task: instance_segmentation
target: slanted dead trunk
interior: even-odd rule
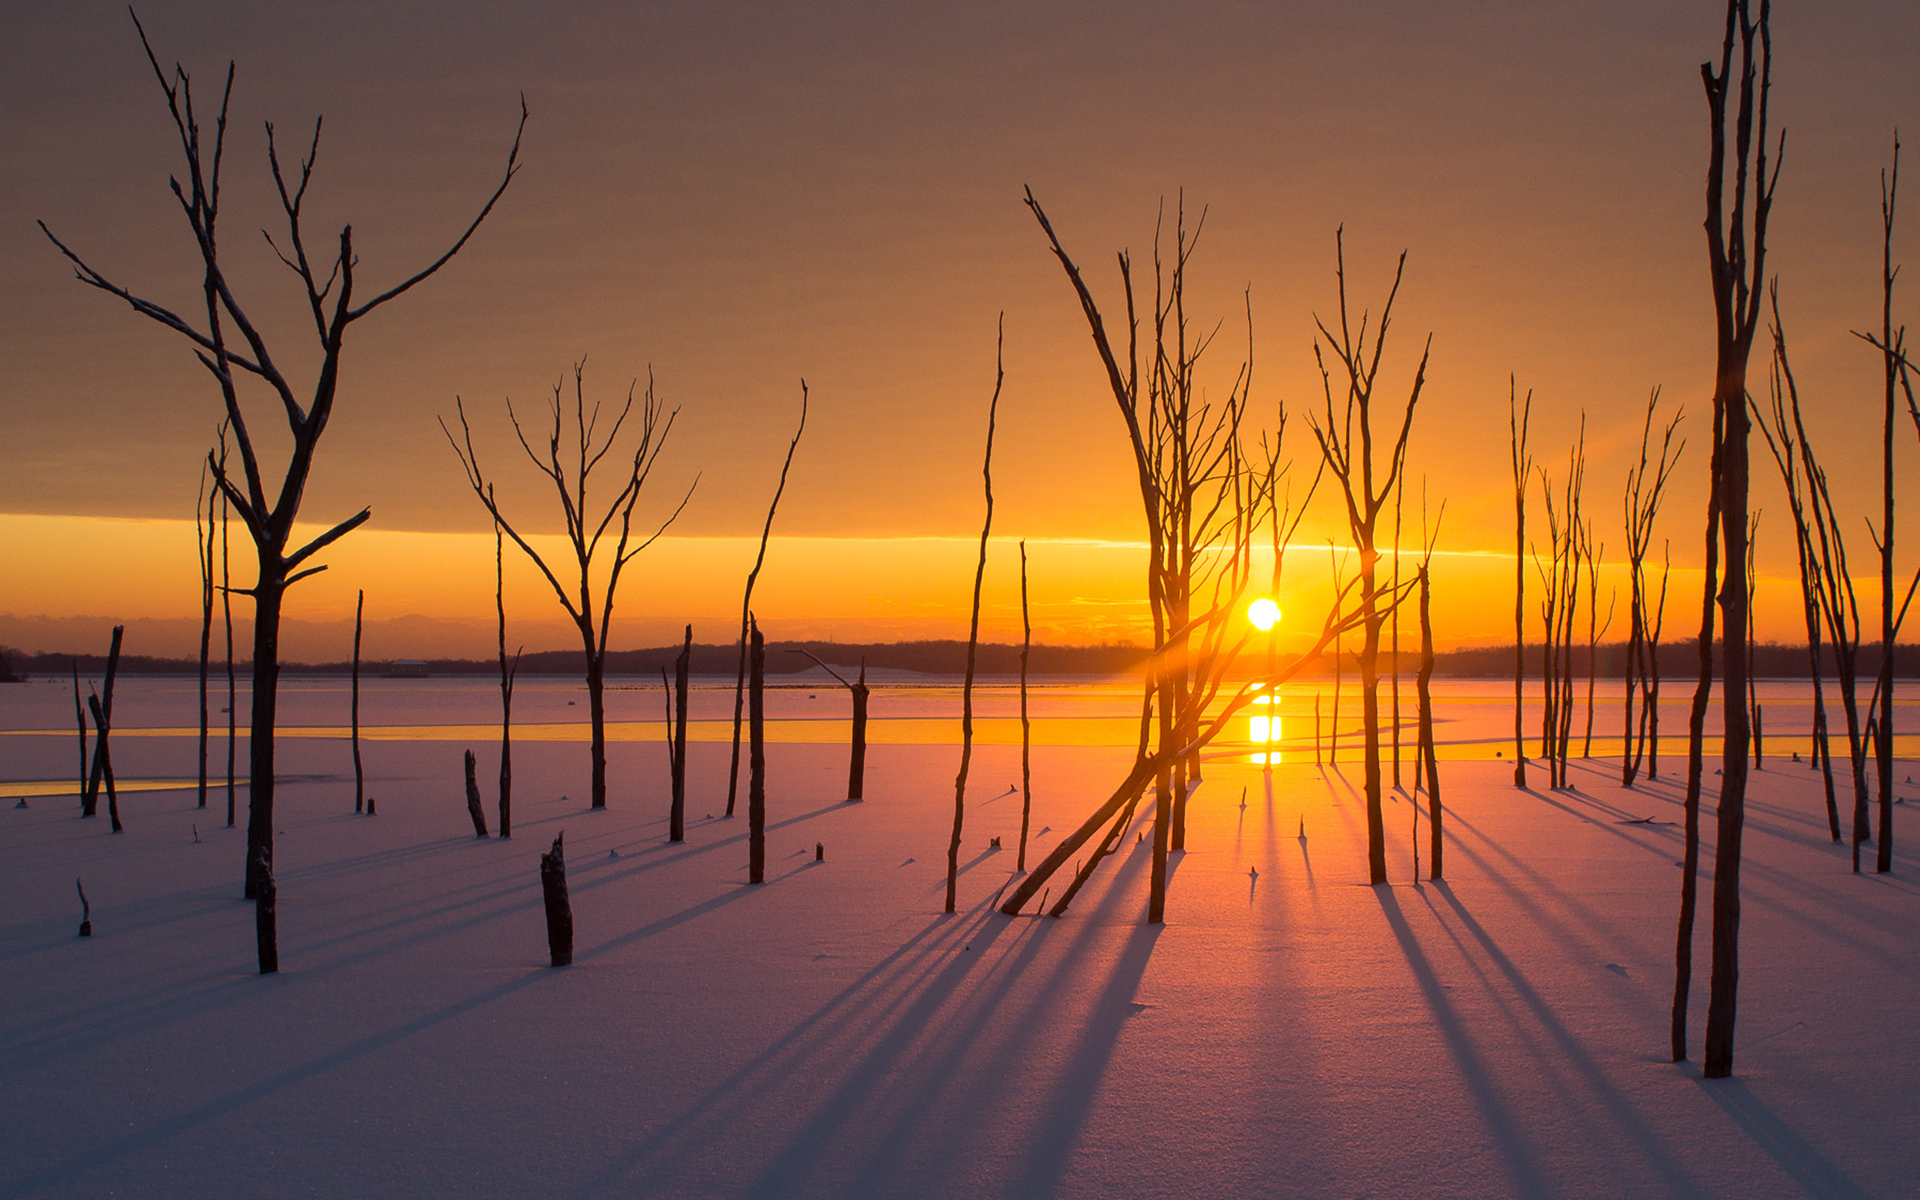
[[[485,838],[489,836],[479,788],[476,777],[476,757],[470,749],[464,752],[465,787],[468,813],[473,824],[476,837]]]
[[[82,813],[85,818],[96,815],[99,796],[103,781],[108,795],[111,830],[116,833],[124,831],[117,809],[117,793],[110,756],[109,736],[112,719],[112,703],[124,630],[124,626],[115,626],[112,632],[108,662],[102,688],[102,695],[89,695],[88,704],[96,729],[92,761]]]

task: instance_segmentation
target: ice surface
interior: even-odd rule
[[[1712,1082],[1666,1060],[1680,833],[1672,778],[1623,792],[1614,762],[1575,763],[1573,792],[1515,792],[1503,761],[1447,763],[1447,884],[1409,881],[1413,811],[1403,798],[1387,804],[1391,887],[1367,888],[1358,762],[1323,772],[1291,756],[1271,777],[1226,747],[1195,795],[1164,929],[1142,928],[1148,846],[1129,836],[1065,919],[999,917],[990,902],[1011,876],[1020,816],[1017,745],[976,750],[957,917],[940,913],[957,746],[875,744],[863,804],[844,804],[845,747],[799,739],[770,747],[769,883],[746,887],[745,819],[723,820],[726,746],[692,747],[686,844],[665,845],[666,751],[651,737],[613,744],[609,811],[585,812],[586,748],[575,741],[517,744],[514,840],[475,841],[463,810],[461,752],[472,745],[490,805],[496,741],[417,736],[363,746],[379,817],[354,817],[347,746],[331,736],[285,740],[277,828],[282,975],[253,975],[252,911],[239,900],[242,835],[180,790],[123,795],[128,833],[76,818],[71,797],[0,813],[0,1196],[705,1196],[792,1197],[1913,1196],[1920,1183],[1920,894],[1910,874],[1853,876],[1827,836],[1816,774],[1770,755],[1749,805],[1737,1079]],[[1125,772],[1127,747],[1048,745],[1034,756],[1035,828],[1042,853]],[[496,712],[483,681],[386,681],[364,715],[390,725],[487,725]],[[536,858],[565,829],[578,952],[573,968],[548,969]],[[191,721],[190,682],[123,679],[115,715],[158,730]],[[0,737],[0,777],[65,779],[77,751],[67,734]],[[191,776],[191,739],[129,736],[114,747],[123,776]],[[40,683],[0,690],[5,728],[63,730],[71,693]],[[311,681],[288,695],[291,722],[342,726],[344,681]],[[1057,715],[1123,718],[1134,694],[1120,686],[1056,697]],[[1500,729],[1492,684],[1459,688],[1452,729]],[[585,720],[559,681],[548,697],[521,684],[528,720]],[[944,718],[950,692],[875,701],[913,718]],[[1702,908],[1692,1028],[1696,1057],[1704,1013],[1708,921]],[[777,692],[776,718],[846,697]],[[96,935],[80,941],[74,876],[86,878]],[[650,719],[658,691],[618,694],[635,721]]]

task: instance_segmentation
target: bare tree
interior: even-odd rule
[[[433,275],[460,251],[492,210],[517,171],[517,152],[526,117],[524,104],[505,172],[478,214],[447,250],[425,267],[363,302],[353,303],[359,262],[350,225],[342,227],[330,267],[323,267],[308,255],[302,223],[303,206],[317,154],[320,122],[292,187],[279,165],[272,122],[266,124],[268,163],[285,221],[285,246],[268,239],[276,257],[296,275],[318,345],[319,365],[304,405],[271,351],[266,334],[248,315],[227,275],[217,243],[222,158],[235,70],[230,63],[208,158],[185,69],[163,70],[142,29],[138,31],[177,135],[186,170],[170,184],[194,239],[202,270],[205,317],[200,325],[119,285],[97,271],[41,224],[42,230],[75,268],[79,280],[127,302],[134,311],[185,337],[219,389],[244,471],[237,481],[213,459],[215,479],[255,543],[260,571],[249,593],[255,602],[247,874],[247,894],[263,902],[257,917],[262,974],[276,963],[273,910],[268,899],[272,868],[274,760],[280,617],[287,587],[324,568],[313,557],[371,516],[365,508],[296,549],[289,545],[319,441],[330,420],[341,376],[340,361],[348,328]],[[267,386],[283,409],[292,446],[277,494],[270,494],[267,476],[242,409],[239,387],[247,377]],[[242,345],[229,344],[230,329]]]
[[[1514,628],[1516,639],[1514,665],[1514,785],[1519,788],[1527,787],[1525,747],[1523,729],[1524,685],[1524,618],[1526,543],[1525,501],[1533,470],[1532,459],[1526,447],[1532,395],[1529,389],[1523,408],[1517,404],[1517,383],[1510,374],[1510,438],[1516,521]]]
[[[1031,730],[1029,713],[1028,672],[1031,644],[1031,626],[1029,605],[1026,542],[1022,538],[1020,546],[1023,639],[1020,660],[1020,718],[1021,722],[1022,804],[1021,826],[1015,871],[1024,872],[1031,810],[1031,766],[1030,762]]]
[[[749,884],[764,883],[766,812],[764,737],[764,639],[751,612],[749,618],[749,778],[748,801],[749,836]]]
[[[692,627],[690,623],[685,628],[683,644],[680,654],[676,657],[670,721],[670,752],[671,794],[669,820],[669,842],[684,842],[685,798],[691,655],[692,651]]]
[[[748,627],[750,622],[752,593],[763,565],[771,529],[789,472],[794,453],[804,432],[808,409],[808,392],[806,381],[801,379],[802,399],[800,420],[786,454],[776,490],[770,503],[754,565],[749,573],[743,593],[739,668],[736,681],[729,780],[725,815],[730,818],[734,815],[740,757],[742,707],[748,664]]]
[[[202,626],[200,639],[198,684],[199,715],[197,808],[207,806],[209,721],[208,685],[214,599],[214,541],[217,531],[209,511],[203,520],[203,509],[211,509],[218,493],[209,485],[207,468],[203,465],[199,489],[196,496],[196,546],[201,576]]]
[[[849,681],[822,659],[803,648],[793,647],[790,652],[804,655],[824,670],[849,691],[852,705],[849,776],[847,800],[853,802],[863,801],[867,719],[870,690],[866,682],[865,660],[863,655],[856,681]]]
[[[83,800],[82,816],[89,817],[96,816],[99,793],[103,783],[107,792],[111,832],[118,833],[124,831],[117,806],[117,787],[111,762],[109,736],[111,728],[114,692],[125,626],[118,625],[113,628],[107,665],[101,694],[90,693],[86,700],[95,725],[92,763]]]
[[[638,381],[633,382],[604,439],[596,437],[602,407],[585,408],[582,360],[574,365],[575,402],[568,414],[563,403],[564,380],[555,384],[548,410],[550,425],[543,455],[531,446],[509,399],[508,411],[517,439],[530,460],[552,485],[560,501],[566,537],[574,559],[566,584],[499,508],[492,485],[480,466],[462,401],[455,399],[463,436],[457,440],[442,418],[440,424],[463,468],[468,484],[498,527],[515,542],[540,571],[578,631],[583,646],[591,728],[591,808],[606,807],[604,664],[617,589],[627,565],[666,531],[685,508],[698,482],[697,476],[675,508],[653,532],[634,545],[632,524],[634,510],[680,411],[667,412],[655,396],[651,373],[640,405],[638,440],[625,470],[623,483],[598,518],[589,509],[588,491],[592,473],[612,450],[635,404]],[[594,557],[617,520],[618,528],[600,597],[596,603]],[[569,434],[566,454],[562,452],[563,434]]]
[[[1678,410],[1665,426],[1658,453],[1650,458],[1651,430],[1661,391],[1656,385],[1649,394],[1637,463],[1628,473],[1624,500],[1629,576],[1629,630],[1625,651],[1622,786],[1632,786],[1644,757],[1651,777],[1657,748],[1649,738],[1650,727],[1657,738],[1657,644],[1649,649],[1649,593],[1645,561],[1651,544],[1653,528],[1668,479],[1684,448],[1684,438],[1676,445],[1673,438],[1684,413]],[[1644,700],[1637,739],[1634,709],[1636,687]],[[1666,576],[1662,573],[1661,606],[1663,616]]]
[[[1422,518],[1422,559],[1416,575],[1420,595],[1419,608],[1421,628],[1421,664],[1416,683],[1419,708],[1419,753],[1428,800],[1430,845],[1429,856],[1429,879],[1436,881],[1443,880],[1443,811],[1433,717],[1431,681],[1435,665],[1435,658],[1430,611],[1431,561],[1445,507],[1443,503],[1430,532],[1426,523],[1423,487]],[[1417,821],[1418,805],[1414,805]]]
[[[992,487],[991,462],[998,403],[1004,379],[1003,347],[1004,343],[1004,317],[1002,313],[996,347],[996,380],[990,404],[982,472],[984,481],[985,511],[972,597],[969,637],[962,696],[962,751],[956,782],[954,818],[949,846],[944,912],[956,913],[958,862],[965,812],[965,795],[973,744],[973,710],[972,699],[978,639],[981,596],[994,504]]]
[[[1379,737],[1379,657],[1381,626],[1389,613],[1379,604],[1383,589],[1378,578],[1377,532],[1380,513],[1394,492],[1403,469],[1412,422],[1424,383],[1432,339],[1429,335],[1411,384],[1399,429],[1383,462],[1375,462],[1374,402],[1378,374],[1407,255],[1401,254],[1370,348],[1367,342],[1367,316],[1362,314],[1356,331],[1351,321],[1345,280],[1343,234],[1336,232],[1336,253],[1340,311],[1338,336],[1316,316],[1315,358],[1323,379],[1324,412],[1309,420],[1330,472],[1339,485],[1358,556],[1359,602],[1364,616],[1359,664],[1362,678],[1362,722],[1370,884],[1386,883],[1386,872]],[[1335,413],[1333,377],[1325,359],[1329,353],[1338,360],[1344,401],[1342,412]]]
[[[512,749],[511,736],[511,718],[512,700],[522,648],[517,648],[510,662],[506,652],[506,616],[504,606],[504,536],[499,523],[495,521],[496,553],[496,576],[497,650],[502,708],[501,748],[498,779],[499,837],[511,838]]]
[[[350,686],[350,734],[355,780],[355,814],[363,813],[364,808],[364,775],[360,748],[359,725],[360,674],[364,597],[364,590],[357,590]]]
[[[1758,328],[1769,211],[1778,174],[1778,160],[1769,173],[1767,114],[1771,59],[1770,0],[1760,0],[1758,21],[1752,20],[1749,0],[1729,0],[1726,33],[1719,69],[1703,63],[1702,75],[1710,110],[1712,148],[1707,187],[1707,230],[1716,314],[1715,408],[1724,411],[1720,530],[1724,546],[1726,581],[1720,600],[1723,616],[1723,773],[1716,817],[1716,847],[1713,882],[1713,948],[1703,1070],[1710,1079],[1731,1075],[1737,1000],[1740,887],[1748,744],[1747,674],[1742,654],[1750,619],[1744,588],[1749,550],[1747,522],[1749,477],[1746,373],[1753,337]],[[1730,205],[1725,195],[1727,107],[1736,39],[1740,46],[1740,72],[1733,144],[1734,186]]]

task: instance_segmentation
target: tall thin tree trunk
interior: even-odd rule
[[[1427,566],[1423,564],[1419,572],[1421,637],[1421,666],[1417,681],[1419,709],[1419,734],[1429,808],[1429,879],[1436,881],[1443,880],[1442,802],[1432,713],[1431,680],[1436,665],[1430,615],[1430,574]]]
[[[467,749],[464,753],[464,777],[467,807],[477,838],[485,838],[489,836],[476,775],[477,761],[473,751]]]
[[[79,750],[78,777],[79,799],[82,817],[93,816],[92,795],[89,783],[89,741],[87,729],[87,716],[80,693],[77,658],[71,662],[72,671],[74,707],[78,729],[78,746]]]
[[[229,501],[222,490],[220,523],[223,623],[225,646],[225,668],[228,704],[226,710],[228,717],[226,747],[226,827],[232,828],[236,826],[237,680],[234,651],[229,547]]]
[[[355,781],[355,814],[364,812],[364,777],[359,735],[360,672],[364,598],[364,589],[357,592],[350,688],[351,742]]]
[[[1020,696],[1022,784],[1022,808],[1016,870],[1024,873],[1031,809],[1030,728],[1028,686],[1028,671],[1031,646],[1031,630],[1028,589],[1026,545],[1024,538],[1020,544],[1021,566],[1021,592],[1023,639],[1020,661]]]
[[[684,842],[685,795],[692,627],[690,623],[685,628],[683,647],[675,662],[671,741],[671,801],[669,827],[669,842]]]
[[[765,655],[763,637],[754,618],[749,614],[749,780],[748,803],[749,833],[749,884],[762,884],[765,877],[765,837],[766,817],[764,731],[765,720],[764,689]]]
[[[1684,802],[1684,842],[1680,904],[1676,945],[1675,989],[1670,1017],[1670,1043],[1673,1062],[1685,1061],[1688,1056],[1687,1020],[1692,969],[1692,946],[1696,907],[1700,849],[1700,809],[1704,764],[1704,723],[1713,684],[1713,646],[1715,626],[1715,596],[1719,581],[1719,533],[1723,497],[1720,483],[1725,404],[1716,400],[1712,438],[1701,625],[1697,642],[1698,674],[1689,712],[1688,771]]]
[[[591,809],[605,809],[607,792],[604,690],[604,659],[589,633],[585,636],[587,644],[585,681],[588,693],[591,730]]]
[[[1514,785],[1525,789],[1527,781],[1523,718],[1524,696],[1524,610],[1526,543],[1525,501],[1527,486],[1531,473],[1531,460],[1525,449],[1527,427],[1530,420],[1531,390],[1522,411],[1516,408],[1516,383],[1510,378],[1510,430],[1515,502],[1516,530],[1514,625],[1516,639],[1514,661]]]
[[[1883,486],[1882,536],[1880,540],[1881,610],[1881,658],[1878,676],[1879,699],[1877,757],[1879,832],[1875,872],[1884,874],[1892,869],[1893,833],[1893,708],[1896,617],[1893,572],[1895,541],[1895,512],[1893,444],[1896,374],[1905,366],[1891,318],[1891,305],[1896,272],[1890,256],[1897,194],[1899,143],[1896,135],[1890,176],[1883,186],[1883,315],[1882,340],[1884,369]]]
[[[196,499],[196,548],[200,558],[202,593],[202,627],[199,646],[198,679],[199,718],[197,807],[204,809],[207,805],[208,780],[209,714],[208,688],[214,592],[213,573],[213,555],[215,530],[210,509],[212,493],[208,491],[206,473],[203,468],[201,494]],[[203,503],[209,509],[203,539],[201,513]]]
[[[965,814],[965,794],[973,744],[973,712],[972,699],[978,641],[981,595],[994,507],[991,472],[991,461],[997,414],[997,404],[1004,379],[1003,347],[1004,343],[1004,318],[1003,314],[996,349],[996,382],[990,403],[988,427],[982,469],[985,500],[985,511],[972,597],[969,637],[962,696],[962,753],[956,778],[954,818],[948,850],[948,865],[944,911],[949,914],[957,912],[957,888],[958,860]],[[1163,822],[1159,854],[1164,858],[1164,826]]]

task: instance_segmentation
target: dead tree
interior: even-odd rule
[[[750,769],[748,803],[749,833],[749,884],[762,884],[765,876],[765,820],[764,690],[764,639],[753,617],[749,613],[749,765]]]
[[[1582,759],[1592,758],[1593,731],[1599,655],[1598,648],[1610,629],[1617,600],[1617,590],[1610,590],[1610,601],[1606,620],[1598,623],[1597,592],[1600,562],[1604,559],[1605,543],[1601,543],[1596,551],[1591,535],[1591,523],[1582,522],[1582,553],[1587,562],[1588,600],[1587,684],[1586,719]]]
[[[1648,738],[1649,728],[1657,721],[1654,694],[1658,669],[1657,646],[1649,653],[1649,592],[1645,564],[1661,499],[1672,471],[1684,449],[1684,438],[1676,445],[1673,438],[1684,413],[1678,410],[1665,426],[1657,455],[1650,457],[1652,425],[1661,390],[1655,386],[1649,394],[1637,463],[1628,473],[1624,500],[1629,576],[1629,629],[1625,651],[1622,786],[1632,786],[1644,758],[1652,775],[1651,754],[1658,752]],[[1645,699],[1637,735],[1634,713],[1636,687]],[[1666,576],[1662,576],[1662,606],[1663,611]]]
[[[1879,830],[1875,872],[1889,872],[1892,866],[1894,661],[1897,627],[1895,613],[1893,569],[1895,506],[1894,493],[1893,437],[1897,383],[1907,386],[1910,410],[1920,431],[1920,408],[1914,408],[1904,349],[1904,325],[1896,328],[1892,321],[1892,297],[1897,270],[1892,261],[1891,249],[1897,196],[1899,142],[1896,133],[1891,169],[1882,173],[1883,270],[1882,275],[1883,320],[1879,339],[1864,337],[1882,352],[1884,391],[1882,523],[1874,538],[1880,553],[1881,600],[1880,657],[1876,690],[1878,703],[1876,753]]]
[[[1391,617],[1391,718],[1392,784],[1398,790],[1401,786],[1401,717],[1400,694],[1401,660],[1400,627],[1400,610],[1396,605]],[[1401,563],[1402,505],[1404,486],[1404,473],[1396,483],[1394,494],[1394,513],[1392,590],[1397,594],[1401,589]]]
[[[865,660],[863,656],[856,681],[850,682],[825,662],[807,650],[795,647],[790,652],[805,655],[850,691],[852,706],[849,777],[847,801],[858,802],[863,800],[867,721],[870,690],[866,682]]]
[[[496,521],[494,530],[496,537],[496,576],[497,650],[502,708],[501,748],[498,781],[499,837],[511,838],[511,798],[512,782],[511,705],[522,648],[516,650],[511,662],[506,655],[506,616],[504,608],[504,540],[501,528]]]
[[[209,485],[207,469],[203,466],[196,501],[196,549],[199,561],[201,583],[202,623],[199,650],[198,690],[199,708],[197,808],[205,808],[207,804],[209,722],[208,684],[214,598],[213,550],[216,530],[209,511],[203,524],[203,509],[209,509],[215,493]]]
[[[110,756],[109,735],[111,726],[113,698],[124,630],[124,626],[115,626],[112,632],[108,661],[102,689],[103,695],[89,693],[87,701],[95,726],[95,734],[92,759],[82,811],[83,818],[96,816],[99,795],[103,782],[108,796],[111,829],[115,834],[123,831],[117,808],[117,793]]]
[[[468,813],[473,824],[477,839],[489,837],[481,796],[476,777],[476,757],[470,749],[464,752],[465,789]]]
[[[1367,319],[1363,313],[1356,333],[1351,324],[1345,279],[1343,235],[1335,234],[1340,313],[1338,337],[1316,316],[1315,358],[1323,379],[1324,412],[1310,422],[1328,468],[1339,486],[1358,555],[1359,602],[1364,616],[1359,660],[1362,688],[1362,722],[1370,884],[1387,882],[1380,765],[1379,658],[1381,627],[1388,614],[1378,604],[1383,589],[1378,578],[1377,522],[1383,507],[1394,493],[1404,465],[1412,421],[1423,389],[1432,340],[1428,337],[1413,377],[1397,434],[1383,463],[1375,463],[1374,401],[1380,363],[1404,269],[1406,254],[1402,252],[1370,348],[1367,343]],[[1335,414],[1333,381],[1325,357],[1328,352],[1338,359],[1344,396],[1343,412]]]
[[[359,261],[350,225],[342,227],[331,265],[309,257],[301,218],[317,152],[320,123],[292,186],[280,168],[272,123],[266,125],[268,163],[285,222],[285,244],[269,241],[277,258],[298,278],[300,298],[318,344],[318,366],[305,404],[270,349],[267,335],[246,312],[217,249],[222,157],[234,72],[230,63],[208,158],[185,68],[164,71],[141,29],[141,41],[166,102],[186,168],[171,184],[199,252],[205,308],[202,326],[109,280],[40,225],[84,282],[128,303],[136,312],[185,337],[219,389],[243,468],[239,481],[213,460],[215,480],[255,542],[260,572],[249,590],[255,605],[246,894],[256,896],[271,877],[280,617],[286,590],[324,567],[313,557],[371,516],[365,508],[296,549],[289,546],[320,438],[330,421],[341,375],[340,361],[347,329],[439,271],[462,249],[508,187],[517,170],[518,130],[502,180],[452,246],[425,267],[361,303],[353,302]],[[273,491],[241,407],[240,386],[249,377],[271,390],[285,415],[291,447],[282,481]],[[273,960],[273,906],[261,908],[261,969]]]
[[[1533,470],[1532,459],[1526,447],[1532,395],[1529,389],[1523,408],[1516,403],[1517,383],[1510,374],[1510,441],[1515,503],[1516,526],[1514,626],[1516,638],[1514,664],[1514,785],[1519,788],[1527,787],[1525,746],[1523,727],[1524,690],[1524,618],[1526,542],[1525,504]]]
[[[1825,609],[1822,597],[1821,562],[1810,523],[1809,508],[1819,501],[1808,497],[1805,476],[1800,465],[1800,449],[1794,431],[1799,422],[1797,387],[1789,394],[1786,379],[1784,335],[1779,314],[1777,282],[1769,289],[1774,319],[1774,345],[1770,376],[1771,407],[1758,423],[1780,474],[1793,523],[1813,696],[1812,741],[1810,756],[1816,769],[1822,769],[1830,836],[1838,844],[1842,836],[1831,762],[1825,705],[1822,654],[1822,627]],[[1790,422],[1786,409],[1789,398],[1794,404],[1794,418]]]
[[[1725,554],[1725,581],[1720,600],[1723,616],[1723,773],[1716,817],[1716,848],[1713,883],[1713,947],[1703,1069],[1708,1078],[1726,1077],[1732,1069],[1737,998],[1740,885],[1748,747],[1747,674],[1742,654],[1750,618],[1743,585],[1748,563],[1747,524],[1749,475],[1746,373],[1753,337],[1758,328],[1769,211],[1779,167],[1768,170],[1767,109],[1771,59],[1770,0],[1760,0],[1758,21],[1751,19],[1748,0],[1729,0],[1726,33],[1719,69],[1703,63],[1702,76],[1710,111],[1712,150],[1707,187],[1707,230],[1716,315],[1715,406],[1724,411],[1720,528]],[[1736,39],[1741,47],[1734,144],[1734,187],[1730,205],[1725,197],[1727,111]]]
[[[691,653],[692,647],[692,627],[689,623],[685,628],[683,647],[675,662],[673,704],[670,715],[672,729],[670,746],[671,794],[669,821],[669,842],[683,842],[685,835],[685,796]]]
[[[972,595],[969,637],[962,696],[962,751],[956,779],[954,818],[949,845],[944,912],[956,913],[958,862],[965,812],[965,795],[973,744],[973,709],[972,700],[978,641],[980,605],[994,505],[992,486],[991,461],[999,398],[1004,380],[1004,318],[1002,314],[996,348],[996,381],[990,404],[982,471],[985,502],[985,512]],[[1160,828],[1157,835],[1164,845],[1165,830]]]
[[[1652,622],[1646,632],[1647,670],[1643,700],[1646,775],[1650,780],[1658,777],[1659,724],[1660,716],[1659,698],[1661,681],[1659,653],[1664,626],[1664,612],[1669,590],[1671,562],[1671,540],[1663,540],[1662,574]]]
[[[740,660],[736,683],[728,791],[725,815],[730,818],[734,815],[739,767],[743,689],[746,682],[748,648],[747,643],[752,594],[764,561],[771,528],[784,488],[793,457],[805,428],[808,408],[808,391],[805,379],[801,379],[802,402],[799,422],[786,454],[776,490],[770,503],[754,565],[749,573],[743,594],[740,642]]]
[[[81,697],[77,658],[71,661],[74,708],[78,730],[79,763],[77,776],[79,801],[83,818],[95,815],[91,800],[89,760],[89,741],[86,711]]]
[[[1430,613],[1430,565],[1440,520],[1444,515],[1444,503],[1429,534],[1426,526],[1423,497],[1422,560],[1416,576],[1420,594],[1419,611],[1421,626],[1421,664],[1416,684],[1419,707],[1419,746],[1428,801],[1430,846],[1429,853],[1429,879],[1436,881],[1443,880],[1443,814],[1430,682],[1436,665]]]
[[[364,589],[357,592],[350,688],[351,742],[355,782],[355,814],[364,812],[364,777],[359,732],[360,673],[364,600]]]
[[[1023,640],[1020,661],[1020,695],[1022,794],[1022,813],[1016,865],[1016,871],[1024,874],[1031,807],[1031,780],[1030,757],[1031,731],[1029,714],[1028,671],[1031,646],[1031,628],[1029,604],[1026,542],[1022,538],[1020,545]]]
[[[1125,350],[1117,350],[1095,297],[1030,191],[1025,199],[1076,294],[1133,454],[1147,537],[1147,596],[1154,652],[1149,661],[1151,684],[1159,698],[1155,736],[1162,751],[1187,746],[1185,753],[1152,754],[1155,795],[1154,867],[1150,873],[1148,920],[1157,923],[1164,914],[1167,854],[1183,847],[1187,784],[1198,781],[1198,737],[1206,697],[1218,692],[1218,674],[1233,660],[1224,640],[1248,577],[1246,545],[1254,526],[1252,474],[1242,447],[1240,431],[1251,381],[1251,357],[1240,367],[1222,402],[1206,401],[1196,378],[1212,337],[1194,335],[1185,307],[1185,278],[1205,218],[1189,233],[1183,205],[1176,208],[1171,262],[1162,261],[1160,230],[1154,238],[1154,288],[1144,346],[1131,260],[1124,251],[1117,258],[1127,318]],[[1123,798],[1101,821],[1110,820],[1126,802]]]
[[[221,592],[225,654],[224,661],[227,688],[226,791],[226,827],[233,828],[236,822],[237,708],[237,678],[234,653],[234,639],[230,566],[229,503],[223,491],[220,496]],[[225,457],[224,428],[221,455]]]
[[[541,855],[539,869],[551,965],[557,967],[571,965],[573,954],[573,922],[567,885],[563,848],[564,830],[556,836],[549,851]]]
[[[574,364],[575,402],[568,415],[563,404],[564,380],[555,384],[548,408],[550,426],[543,456],[530,445],[509,398],[507,405],[510,422],[527,457],[554,488],[560,502],[566,536],[574,561],[566,584],[499,509],[492,484],[481,469],[461,400],[455,401],[463,436],[457,441],[442,418],[440,424],[463,468],[467,482],[498,528],[517,544],[546,579],[579,634],[583,648],[591,730],[591,808],[606,807],[606,771],[604,677],[606,651],[617,589],[627,565],[664,533],[684,510],[698,482],[698,476],[677,505],[652,534],[632,545],[633,512],[680,411],[667,412],[655,396],[651,371],[639,411],[639,436],[621,486],[599,517],[589,510],[588,490],[593,470],[610,454],[628,417],[633,414],[638,381],[633,382],[603,441],[596,438],[601,405],[588,412],[584,404],[583,360]],[[618,532],[598,602],[594,596],[594,558],[617,519]],[[565,455],[562,451],[563,433],[570,433]]]
[[[1755,672],[1755,639],[1753,622],[1749,619],[1747,640],[1744,650],[1747,666],[1749,711],[1751,715],[1753,751],[1752,764],[1755,770],[1763,769],[1764,712],[1758,696]],[[1758,509],[1750,513],[1748,524],[1748,543],[1749,551],[1745,583],[1746,601],[1749,613],[1754,609],[1757,581],[1754,549],[1757,545],[1757,532],[1761,513]]]

